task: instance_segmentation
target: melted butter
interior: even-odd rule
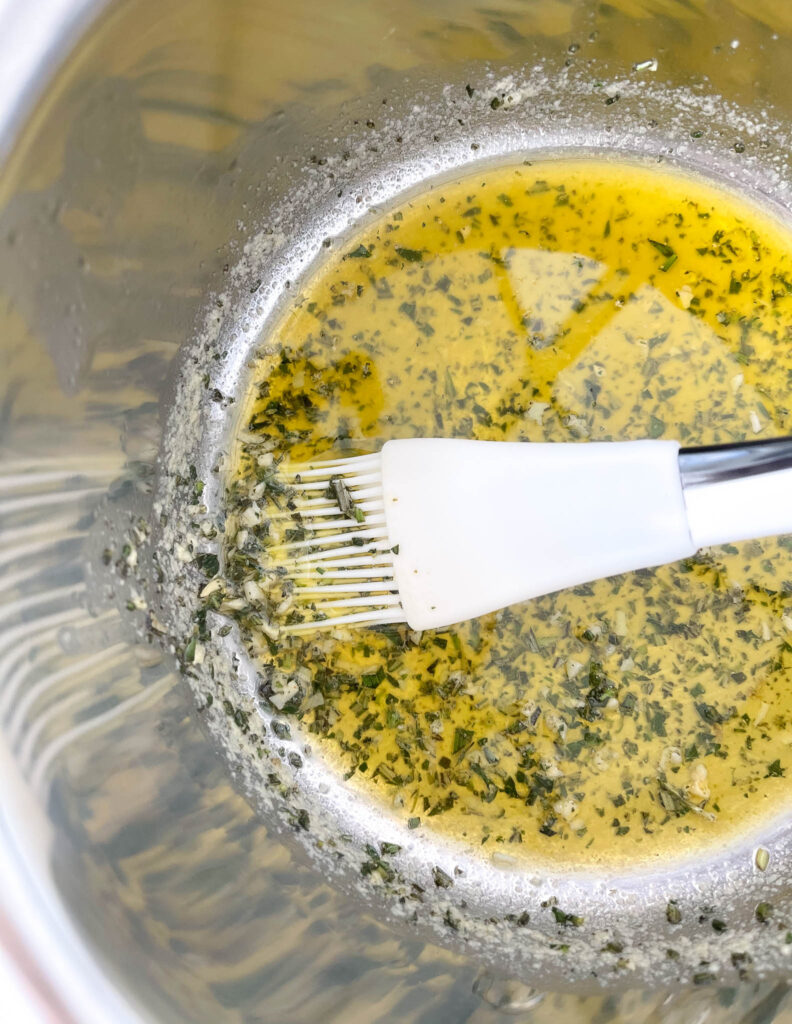
[[[230,490],[225,574],[251,649],[262,660],[261,693],[352,786],[390,807],[414,829],[442,829],[476,846],[576,865],[653,860],[695,852],[781,812],[788,805],[786,774],[792,766],[792,692],[788,676],[792,637],[790,539],[776,538],[704,551],[690,561],[598,581],[440,632],[412,633],[403,627],[273,641],[277,605],[288,616],[288,593],[243,585],[264,577],[278,496],[272,459],[375,450],[392,436],[456,436],[495,440],[556,441],[672,437],[691,445],[789,433],[792,368],[792,245],[769,215],[699,180],[637,166],[599,162],[555,162],[490,171],[423,193],[364,229],[309,281],[262,351],[240,433],[239,459]],[[580,493],[581,517],[597,495]]]

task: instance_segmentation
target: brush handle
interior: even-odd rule
[[[679,450],[678,462],[691,536],[697,548],[718,544],[792,532],[792,437],[711,446]]]
[[[544,594],[616,574],[675,561],[693,555],[699,547],[792,532],[792,438],[681,451],[677,441],[656,439],[623,442],[553,443],[488,442],[451,439],[405,439],[386,442],[381,453],[382,502],[394,577],[405,619],[413,629],[438,628]]]
[[[690,536],[678,460],[679,442],[658,439],[623,442],[533,443],[420,438],[388,441],[382,449],[382,502],[395,580],[405,617],[412,629],[437,628],[478,616],[517,602],[612,575],[693,556],[696,549]]]

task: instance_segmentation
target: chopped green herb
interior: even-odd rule
[[[472,731],[459,727],[455,729],[453,744],[453,753],[455,754],[464,749],[472,742],[474,735]]]
[[[648,239],[649,243],[661,253],[664,257],[669,258],[676,255],[672,247],[666,243],[661,242],[650,238]]]
[[[362,674],[361,679],[361,685],[366,688],[376,688],[385,680],[385,671],[383,667],[379,666],[375,673]]]
[[[201,553],[196,556],[195,563],[200,571],[207,577],[212,578],[218,575],[220,569],[219,556],[213,553]]]
[[[437,866],[435,866],[433,870],[433,877],[436,886],[442,888],[450,888],[453,884],[453,880],[444,870]]]
[[[362,511],[356,506],[351,494],[343,478],[339,476],[333,476],[330,480],[330,492],[337,502],[340,510],[344,516],[359,522],[363,520],[358,518],[358,512],[363,515]]]
[[[419,262],[423,260],[423,255],[421,251],[397,246],[395,250],[400,257],[408,262]]]
[[[583,925],[584,921],[583,917],[568,913],[555,906],[550,908],[557,924],[564,925],[569,925],[577,927]]]

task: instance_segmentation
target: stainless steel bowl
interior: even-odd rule
[[[203,500],[210,513],[221,506],[222,474],[213,472],[233,430],[232,409],[207,397],[204,379],[228,396],[244,387],[250,355],[296,283],[347,230],[421,181],[484,162],[585,150],[679,163],[748,190],[788,217],[792,11],[785,3],[714,0],[510,1],[498,8],[443,2],[192,0],[128,0],[115,4],[58,5],[3,113],[0,237],[3,366],[0,412],[0,758],[0,865],[10,880],[0,904],[55,995],[77,1021],[155,1021],[487,1020],[498,1006],[548,1022],[565,1012],[604,1021],[772,1019],[785,999],[792,911],[788,828],[782,820],[715,857],[622,876],[529,873],[479,858],[440,839],[411,840],[375,809],[355,803],[320,762],[306,757],[287,801],[274,792],[253,809],[240,794],[264,791],[241,773],[235,750],[213,748],[225,733],[213,712],[199,716],[176,661],[195,586],[172,551],[189,537],[189,516],[173,481],[189,463],[208,481]],[[248,700],[252,673],[232,633],[207,661],[237,700]],[[388,887],[360,883],[366,844],[384,837],[403,846]],[[585,922],[569,930],[547,909],[553,901]],[[289,825],[298,804],[315,824],[310,834]],[[151,610],[164,625],[163,643],[148,642]],[[771,853],[767,871],[754,868],[757,841]],[[435,865],[455,879],[453,888],[433,886]],[[770,927],[755,917],[759,902],[773,903]],[[680,926],[665,917],[671,897],[683,913]],[[714,915],[729,922],[726,933],[712,932]],[[330,857],[316,834],[336,842]],[[166,529],[152,510],[168,509]]]

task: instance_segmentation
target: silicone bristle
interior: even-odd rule
[[[372,626],[403,622],[404,616],[394,576],[393,554],[389,542],[382,498],[381,455],[376,454],[348,458],[282,466],[280,474],[293,493],[288,506],[278,517],[279,523],[288,519],[299,535],[283,544],[277,553],[278,561],[294,584],[288,624],[282,628],[288,633],[303,633],[345,625]]]

